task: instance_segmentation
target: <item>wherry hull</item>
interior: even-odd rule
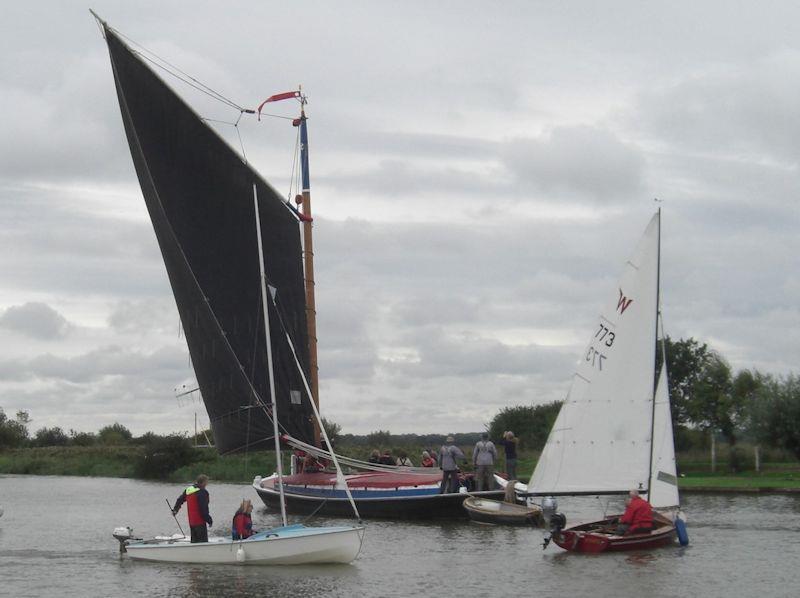
[[[338,563],[349,563],[357,557],[361,548],[363,527],[341,527],[309,528],[298,525],[263,532],[245,540],[236,541],[226,538],[213,538],[207,543],[190,543],[187,539],[157,542],[132,542],[125,547],[130,558],[145,561],[206,564],[267,565],[292,565]]]
[[[416,487],[395,486],[378,489],[374,487],[367,489],[352,483],[351,476],[347,476],[354,501],[362,518],[398,519],[403,520],[448,519],[464,519],[468,516],[462,504],[469,495],[465,493],[454,493],[438,494],[438,484],[421,483]],[[290,483],[288,478],[284,489],[287,511],[296,514],[307,514],[314,513],[325,516],[344,517],[352,515],[352,509],[348,500],[342,491],[310,484],[301,488]],[[266,506],[272,510],[278,510],[280,506],[279,494],[274,485],[274,477],[254,480],[253,487]],[[493,499],[502,498],[504,491],[497,490],[470,493],[475,496]]]

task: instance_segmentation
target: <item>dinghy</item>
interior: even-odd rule
[[[192,543],[184,536],[146,540],[133,538],[130,528],[116,529],[114,536],[121,542],[121,551],[133,559],[149,561],[207,564],[263,565],[292,565],[338,563],[349,563],[357,557],[361,548],[364,532],[363,528],[347,527],[335,527],[313,528],[300,525],[288,525],[260,532],[244,540],[214,537],[203,543]]]
[[[190,109],[122,39],[119,33],[97,17],[107,43],[123,120],[133,160],[168,270],[192,356],[219,445],[228,445],[245,424],[269,422],[271,435],[258,441],[272,440],[275,449],[282,525],[240,541],[217,537],[203,543],[190,543],[185,537],[136,541],[120,527],[114,532],[122,550],[134,559],[165,562],[283,564],[330,563],[350,562],[359,554],[364,527],[310,527],[288,524],[283,492],[280,435],[293,420],[303,430],[316,420],[327,448],[331,446],[303,367],[292,334],[298,330],[296,312],[288,311],[278,298],[287,295],[289,302],[302,290],[302,268],[299,262],[289,265],[274,243],[277,236],[299,256],[299,214],[285,202]],[[256,309],[257,317],[239,321],[230,309],[241,309],[235,290],[247,291],[247,305]],[[331,461],[356,518],[360,519],[335,454]],[[296,385],[304,390],[285,392],[283,406],[293,417],[280,419],[276,389],[280,385],[282,391]],[[216,252],[236,257],[235,274],[216,262]],[[225,417],[214,417],[215,410],[234,402],[238,409]],[[297,421],[302,398],[314,419]],[[304,107],[306,98],[299,92],[278,95],[298,99]],[[245,411],[259,415],[237,420],[243,402]],[[273,352],[284,357],[276,373]],[[239,346],[244,338],[247,344],[246,350]]]
[[[674,543],[677,525],[681,530],[681,543],[688,542],[679,510],[679,500],[665,360],[657,369],[656,346],[660,323],[660,209],[653,217],[590,335],[590,342],[582,354],[571,388],[554,424],[530,482],[522,493],[525,497],[543,496],[544,515],[551,528],[551,536],[545,540],[545,548],[551,539],[564,549],[577,552],[595,552],[652,548]],[[624,496],[631,490],[646,496],[654,510],[654,530],[645,534],[616,535],[615,517],[605,517],[595,522],[567,527],[565,516],[556,513],[556,496]]]
[[[542,526],[542,509],[537,506],[528,506],[477,497],[468,497],[464,502],[464,507],[472,521],[479,523],[497,525],[528,526]]]

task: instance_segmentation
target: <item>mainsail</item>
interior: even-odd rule
[[[617,494],[636,488],[647,490],[650,474],[655,364],[656,320],[658,308],[659,232],[659,213],[651,219],[645,232],[591,333],[589,342],[581,357],[569,392],[554,424],[528,487],[530,494]]]
[[[313,441],[309,399],[284,335],[283,326],[294,341],[303,368],[308,374],[308,344],[300,232],[297,218],[278,194],[116,35],[115,31],[103,23],[124,124],[135,168],[170,280],[196,375],[219,451],[225,453],[250,447],[270,448],[273,431],[263,403],[269,392],[261,299],[258,249],[253,214],[253,184],[257,188],[266,277],[276,293],[276,302],[267,306],[271,327],[277,404],[281,429],[293,437]]]

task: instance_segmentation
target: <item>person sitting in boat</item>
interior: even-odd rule
[[[241,505],[234,515],[232,522],[232,540],[242,540],[247,538],[254,534],[251,514],[253,509],[252,502],[246,499],[242,501]]]
[[[438,464],[442,472],[442,480],[440,486],[440,494],[445,493],[457,492],[459,487],[458,470],[458,466],[457,462],[459,459],[466,463],[466,457],[459,447],[454,446],[454,436],[448,436],[446,440],[446,444],[441,447],[439,454]]]
[[[391,449],[386,449],[380,457],[379,463],[385,465],[396,466],[397,464],[394,458],[391,454]]]
[[[187,504],[188,518],[192,543],[208,542],[207,526],[211,526],[213,522],[209,512],[209,507],[210,497],[206,488],[208,481],[208,476],[204,474],[200,474],[197,478],[195,483],[185,489],[176,501],[172,511],[175,516],[179,511],[184,502]]]
[[[421,463],[422,467],[431,468],[436,465],[436,461],[431,455],[429,451],[425,450],[422,454],[422,459]]]
[[[377,449],[372,451],[371,455],[368,461],[370,463],[379,464],[380,462],[380,453]]]
[[[398,458],[396,464],[401,467],[413,467],[413,463],[410,459],[405,451],[401,450],[398,453]]]
[[[307,453],[302,463],[302,473],[316,473],[321,471],[325,468],[321,460]]]
[[[653,526],[653,519],[652,508],[649,502],[641,498],[637,490],[631,490],[629,496],[626,500],[626,509],[624,513],[617,521],[618,525],[615,531],[616,535],[627,535],[652,532]]]

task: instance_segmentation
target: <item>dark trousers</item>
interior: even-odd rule
[[[642,534],[651,532],[654,529],[653,526],[645,527],[638,527],[634,529],[630,529],[629,524],[619,524],[615,531],[615,535],[623,536],[626,535]]]
[[[509,480],[517,480],[516,474],[516,470],[517,458],[506,458],[506,470],[507,476]]]
[[[458,485],[458,470],[443,470],[442,480],[440,486],[440,494],[445,493],[455,492]]]
[[[191,543],[197,543],[208,542],[207,525],[203,524],[204,525],[190,526]]]

